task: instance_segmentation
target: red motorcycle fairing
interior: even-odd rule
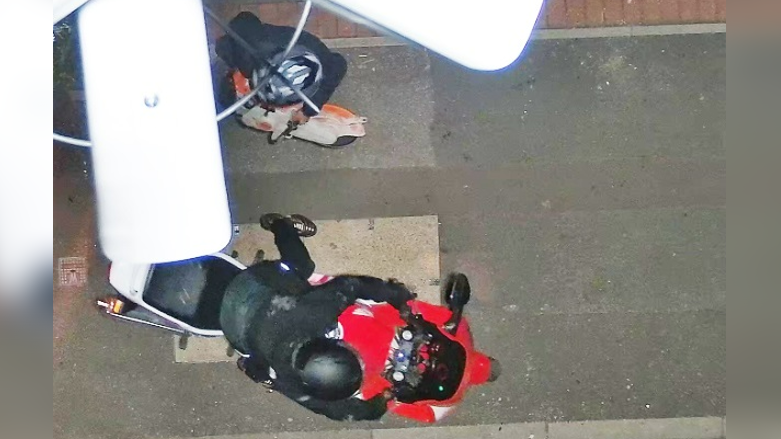
[[[394,341],[398,329],[407,325],[400,317],[398,311],[389,304],[366,301],[360,301],[345,310],[338,319],[339,327],[333,337],[342,339],[359,352],[364,364],[364,380],[360,391],[362,399],[369,399],[392,386],[391,382],[384,378],[384,372],[394,351]],[[424,422],[434,422],[449,414],[463,398],[468,387],[485,383],[490,376],[491,362],[487,356],[475,350],[467,318],[462,319],[455,336],[441,330],[442,326],[451,316],[451,311],[445,307],[418,301],[410,301],[412,312],[422,315],[425,320],[436,325],[442,335],[459,344],[466,351],[466,362],[461,382],[450,398],[443,400],[422,400],[409,403],[394,401],[389,402],[388,410],[401,416]]]

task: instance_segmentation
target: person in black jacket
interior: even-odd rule
[[[273,25],[261,22],[256,15],[246,11],[240,13],[230,21],[229,27],[256,50],[255,57],[230,36],[226,35],[217,40],[215,48],[216,53],[229,67],[236,68],[247,78],[252,78],[255,71],[268,75],[268,70],[257,62],[257,55],[273,64],[282,62],[280,58],[296,30],[291,27]],[[292,82],[299,86],[317,107],[321,108],[331,97],[346,73],[347,63],[343,56],[328,49],[323,42],[311,33],[303,31],[294,48],[288,56],[289,64],[294,66],[295,73],[286,74]],[[260,93],[270,104],[283,105],[300,99],[291,95],[290,90],[285,90],[285,86],[272,77],[269,87],[273,88]],[[305,105],[302,111],[293,117],[296,122],[303,123],[318,112]],[[301,66],[315,65],[312,70],[304,69],[302,78]]]
[[[277,214],[266,214],[261,219],[261,225],[272,232],[281,256],[279,260],[258,262],[240,273],[229,285],[221,309],[221,323],[225,336],[233,347],[250,356],[239,360],[239,366],[254,382],[262,382],[316,413],[338,420],[361,420],[380,419],[393,395],[388,391],[366,401],[357,396],[362,380],[362,368],[359,354],[333,335],[337,329],[337,320],[340,314],[358,299],[386,302],[398,309],[403,316],[409,316],[408,301],[416,297],[403,284],[368,276],[341,275],[320,286],[311,286],[307,280],[314,271],[315,265],[300,238],[315,233],[314,223],[299,215],[284,216]]]

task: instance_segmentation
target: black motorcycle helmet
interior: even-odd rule
[[[293,363],[309,395],[322,400],[337,400],[350,397],[360,389],[363,374],[361,364],[357,356],[343,342],[334,339],[318,338],[310,341],[301,346],[294,355]]]

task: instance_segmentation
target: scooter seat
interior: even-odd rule
[[[143,294],[143,300],[150,305],[191,326],[202,329],[213,330],[220,330],[219,318],[220,308],[227,284],[242,270],[224,259],[212,256],[204,257],[171,263],[155,264]]]

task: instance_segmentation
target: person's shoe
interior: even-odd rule
[[[255,257],[253,261],[253,265],[257,264],[261,262],[265,259],[265,254],[264,250],[260,249],[258,250],[257,251]]]
[[[272,223],[278,220],[286,218],[284,216],[278,213],[268,213],[261,216],[259,220],[261,227],[266,230],[270,230]]]
[[[317,232],[317,227],[315,223],[309,218],[299,214],[292,214],[288,217],[292,222],[294,227],[298,232],[299,236],[304,237],[309,237],[314,236]]]
[[[296,230],[299,236],[304,237],[309,237],[314,236],[317,232],[317,226],[311,219],[299,214],[292,214],[286,217],[278,213],[268,213],[260,217],[260,224],[263,229],[270,230],[273,222],[280,220],[287,220]]]

